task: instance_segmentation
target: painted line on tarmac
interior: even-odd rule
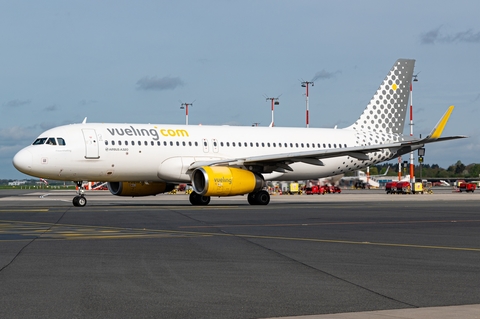
[[[301,223],[279,224],[230,224],[214,225],[206,226],[208,225],[188,226],[180,226],[179,229],[191,229],[214,228],[229,228],[252,227],[284,227],[307,226],[321,226],[344,225],[378,225],[399,224],[397,225],[406,224],[420,224],[443,223],[476,223],[480,222],[480,219],[476,220],[439,220],[397,221],[375,222],[330,222],[308,223]]]
[[[6,221],[0,221],[0,235],[7,236],[38,236],[38,240],[73,240],[96,239],[149,238],[209,237],[217,236],[256,239],[283,240],[337,244],[361,245],[391,247],[447,250],[480,252],[480,248],[426,245],[358,241],[327,239],[292,237],[273,236],[238,234],[233,234],[202,232],[195,232],[168,230],[143,229],[77,225],[53,224],[47,223],[42,223]],[[4,239],[11,241],[7,238]]]
[[[43,209],[0,209],[0,212],[47,212],[50,210],[47,208]]]

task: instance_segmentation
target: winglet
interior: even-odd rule
[[[448,109],[433,129],[432,131],[427,138],[428,139],[438,139],[441,135],[450,116],[454,108],[454,106],[453,105],[448,108]]]

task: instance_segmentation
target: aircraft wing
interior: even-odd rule
[[[200,161],[193,163],[189,168],[189,172],[201,166],[210,166],[225,165],[237,167],[259,166],[268,167],[270,171],[290,171],[294,170],[288,165],[297,162],[301,162],[313,165],[324,166],[322,159],[344,156],[349,156],[361,160],[369,160],[368,153],[376,152],[387,149],[393,153],[393,157],[397,157],[422,147],[426,144],[434,142],[464,138],[468,137],[464,135],[444,137],[440,137],[451,113],[454,107],[451,105],[429,135],[425,138],[419,139],[408,137],[404,137],[405,141],[364,146],[319,150],[304,151],[263,155],[240,158],[223,159],[207,161]]]

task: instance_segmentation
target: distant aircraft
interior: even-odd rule
[[[253,205],[268,205],[271,195],[264,189],[267,181],[290,181],[315,179],[357,170],[394,158],[420,148],[429,143],[462,138],[466,136],[440,137],[454,107],[450,106],[438,123],[426,138],[420,139],[403,134],[415,59],[398,59],[363,112],[355,123],[344,129],[318,128],[199,126],[156,124],[117,124],[83,123],[56,127],[41,134],[32,144],[19,151],[13,158],[13,165],[20,171],[28,175],[57,180],[73,180],[78,186],[78,195],[73,198],[73,206],[85,206],[87,201],[81,181],[106,181],[111,194],[122,196],[139,196],[154,195],[172,190],[178,183],[192,183],[193,189],[189,199],[192,205],[208,205],[211,196],[228,196],[248,194],[248,202]]]
[[[356,171],[356,175],[354,176],[345,176],[340,179],[343,181],[358,181],[362,182],[366,184],[368,183],[373,187],[379,187],[379,183],[375,180],[377,179],[386,176],[388,172],[390,167],[388,165],[385,173],[381,174],[373,175],[366,175],[368,174],[360,170]]]

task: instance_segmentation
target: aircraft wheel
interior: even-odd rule
[[[200,205],[204,206],[209,204],[210,200],[210,196],[203,196],[193,191],[191,192],[189,196],[189,200],[191,204],[196,206]]]
[[[257,192],[254,197],[254,198],[256,205],[268,205],[270,201],[270,196],[268,192],[263,190],[258,192]]]
[[[84,207],[86,205],[87,201],[85,197],[83,196],[75,196],[72,201],[73,205],[77,207]]]
[[[247,197],[248,203],[251,205],[257,205],[256,199],[255,197],[256,193],[249,193]]]
[[[257,193],[256,199],[259,205],[268,205],[270,201],[270,196],[268,192],[263,190]]]

